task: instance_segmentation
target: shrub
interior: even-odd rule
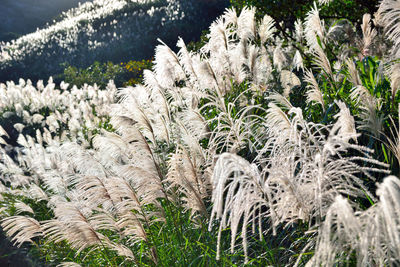
[[[144,70],[149,69],[151,69],[153,65],[152,60],[144,60],[140,61],[130,61],[126,63],[121,63],[121,67],[122,65],[127,72],[128,70],[129,77],[127,82],[125,82],[125,85],[129,85],[131,86],[142,83],[143,81],[143,74]]]
[[[61,78],[67,83],[72,85],[76,85],[78,88],[83,86],[85,84],[97,84],[101,88],[105,88],[110,80],[113,80],[117,87],[122,86],[124,81],[127,79],[127,75],[126,71],[123,67],[119,65],[115,65],[111,62],[104,63],[102,64],[97,61],[86,69],[79,69],[75,67],[67,65],[64,70],[64,73]]]
[[[152,60],[133,61],[131,60],[126,63],[114,64],[111,62],[103,63],[97,62],[97,61],[87,68],[85,69],[78,68],[67,64],[62,75],[57,75],[57,80],[62,80],[67,83],[81,88],[85,84],[95,84],[104,90],[110,80],[113,80],[114,84],[119,87],[131,85],[130,86],[143,82],[143,71],[152,67]]]

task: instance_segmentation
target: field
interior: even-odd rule
[[[399,133],[400,43],[400,1],[384,0],[378,3],[374,14],[341,18],[335,10],[341,0],[321,1],[306,5],[289,19],[247,4],[261,4],[262,1],[231,1],[232,6],[221,13],[195,43],[177,37],[174,47],[160,39],[149,61],[112,64],[70,67],[64,72],[69,82],[54,83],[53,78],[35,83],[25,78],[0,84],[0,217],[2,230],[14,244],[28,249],[28,256],[50,266],[400,266],[400,137]],[[177,18],[180,31],[192,25],[167,12],[171,6],[190,9],[192,1],[152,1],[135,4],[137,9],[169,15],[165,30]],[[5,73],[25,60],[27,51],[16,57],[22,47],[20,39],[3,49],[3,69]],[[102,76],[122,78],[118,74],[121,69],[134,76],[116,86],[113,80],[105,82]],[[119,36],[131,32],[122,19],[111,23]],[[116,47],[112,36],[101,51],[131,51],[123,45]],[[81,10],[72,10],[69,19],[95,11],[97,7],[88,5]],[[121,10],[132,7],[116,0],[110,15],[123,14],[116,7],[118,1]],[[147,27],[154,16],[143,16],[133,18]],[[372,5],[358,6],[357,2],[345,1],[349,7],[367,11]],[[151,44],[142,36],[140,46]],[[205,1],[201,4],[215,6],[213,1]],[[83,60],[94,61],[90,53]],[[88,27],[97,21],[88,19]]]

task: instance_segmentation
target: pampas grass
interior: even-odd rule
[[[58,87],[50,80],[46,87],[41,81],[34,87],[30,81],[1,84],[0,115],[13,121],[9,126],[0,128],[1,141],[0,156],[0,189],[5,200],[1,202],[2,227],[15,243],[33,242],[40,250],[50,246],[66,246],[71,256],[55,260],[63,266],[73,265],[72,260],[84,265],[96,258],[104,265],[132,264],[139,265],[193,264],[226,265],[253,263],[265,264],[339,265],[353,261],[360,265],[396,265],[399,254],[399,180],[393,176],[384,179],[396,165],[388,158],[379,137],[391,130],[394,137],[388,145],[396,156],[398,134],[382,114],[393,109],[396,98],[396,78],[382,74],[378,81],[369,73],[387,62],[362,67],[357,53],[344,55],[342,47],[332,49],[332,31],[326,31],[325,22],[320,20],[318,8],[314,6],[303,23],[297,21],[297,40],[306,39],[304,53],[315,66],[304,62],[298,48],[288,45],[275,35],[274,20],[268,16],[257,22],[254,8],[246,8],[239,14],[229,9],[210,26],[209,41],[198,51],[188,51],[183,39],[177,40],[178,53],[162,42],[157,46],[153,70],[144,71],[144,84],[117,90],[111,82],[105,91],[87,85],[79,89],[63,83]],[[379,33],[370,25],[371,16],[365,16],[360,41],[367,61],[374,39]],[[286,251],[267,258],[267,240],[272,240]],[[393,92],[386,93],[389,77]],[[392,14],[385,23],[394,23]],[[332,53],[340,54],[332,61]],[[396,37],[389,31],[390,38]]]
[[[357,266],[373,265],[382,266],[382,265],[395,266],[399,263],[399,241],[398,224],[399,192],[400,186],[398,177],[388,176],[378,187],[379,202],[367,210],[359,212],[354,212],[347,200],[342,197],[338,196],[328,211],[325,221],[320,229],[316,253],[308,264],[310,266],[316,266],[322,264],[333,265],[345,257],[349,260],[351,256],[356,258]],[[343,254],[345,248],[347,253]]]

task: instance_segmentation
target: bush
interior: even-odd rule
[[[90,66],[86,69],[79,69],[75,67],[66,65],[63,76],[56,78],[61,79],[70,84],[75,85],[79,88],[85,84],[97,84],[101,88],[105,88],[110,80],[113,80],[117,87],[122,86],[124,81],[127,79],[127,73],[123,66],[115,65],[111,62],[104,63],[102,64],[96,61],[93,65]]]
[[[149,70],[151,69],[153,65],[152,60],[143,60],[141,61],[130,61],[126,63],[121,63],[121,67],[122,65],[127,72],[128,70],[129,77],[125,83],[124,84],[125,86],[129,85],[131,86],[142,83],[143,81],[143,74],[144,70],[148,69]]]
[[[120,63],[119,65],[115,65],[111,62],[104,63],[96,62],[87,68],[85,69],[78,68],[67,64],[62,75],[56,75],[57,81],[63,81],[71,85],[81,87],[85,84],[95,84],[104,90],[111,79],[117,87],[139,84],[143,81],[143,71],[152,67],[152,60],[143,60],[141,61],[130,61],[126,63]]]

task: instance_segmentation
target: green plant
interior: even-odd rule
[[[85,69],[79,69],[75,67],[65,64],[64,72],[61,79],[68,83],[72,85],[76,85],[78,88],[83,86],[85,84],[97,84],[101,88],[105,88],[110,80],[113,80],[117,86],[122,86],[125,81],[128,77],[127,71],[125,70],[123,66],[115,65],[112,62],[102,63],[96,61],[92,65]]]
[[[136,84],[139,84],[143,82],[143,71],[147,69],[151,69],[153,65],[152,60],[144,60],[140,61],[130,61],[126,63],[121,63],[121,65],[128,73],[127,75],[129,80],[125,81],[124,84],[126,86],[132,86]]]

